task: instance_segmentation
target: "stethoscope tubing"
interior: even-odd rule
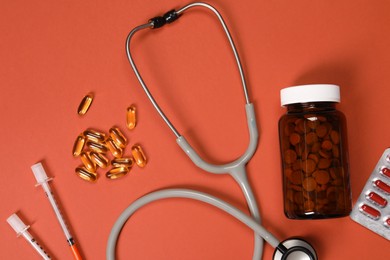
[[[272,247],[276,248],[281,242],[252,218],[235,207],[214,196],[201,192],[188,189],[164,189],[166,190],[161,190],[150,193],[140,198],[135,201],[123,211],[115,223],[110,233],[107,244],[106,255],[107,260],[115,260],[115,251],[118,237],[128,219],[138,210],[142,207],[152,202],[163,199],[174,198],[185,198],[200,201],[214,206],[224,211],[239,220],[250,228],[258,235],[264,238]]]

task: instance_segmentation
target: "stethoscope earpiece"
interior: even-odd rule
[[[317,255],[314,249],[309,243],[302,239],[298,238],[290,238],[280,243],[278,247],[276,247],[273,257],[273,260],[318,260]]]

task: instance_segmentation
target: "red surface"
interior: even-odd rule
[[[172,187],[194,188],[222,198],[245,210],[244,199],[238,187],[230,177],[208,174],[196,168],[176,144],[174,136],[151,106],[132,72],[125,55],[124,42],[129,30],[155,16],[188,3],[183,0],[147,1],[23,1],[2,1],[0,12],[0,68],[1,92],[0,99],[2,148],[0,152],[1,164],[0,203],[0,259],[40,259],[22,238],[17,238],[5,220],[15,211],[28,224],[39,242],[57,259],[73,259],[67,243],[41,188],[34,188],[35,181],[30,166],[42,159],[50,176],[55,176],[52,185],[83,256],[87,259],[104,259],[107,237],[114,222],[123,209],[140,196],[157,189]],[[292,85],[312,83],[332,83],[341,85],[342,102],[338,107],[347,116],[353,198],[355,202],[378,159],[390,143],[388,107],[390,74],[390,3],[384,0],[368,3],[364,1],[247,1],[210,1],[219,9],[229,26],[244,65],[250,94],[255,106],[260,132],[259,148],[248,166],[248,175],[259,203],[265,227],[282,239],[292,236],[302,236],[314,245],[321,259],[382,259],[390,254],[390,242],[347,218],[307,221],[288,220],[283,214],[281,177],[277,122],[285,110],[280,107],[279,89]],[[133,42],[132,49],[141,73],[161,106],[179,130],[207,160],[218,163],[229,161],[239,156],[246,148],[248,140],[241,87],[233,58],[220,27],[215,18],[202,10],[188,12],[174,24],[153,32],[137,34]],[[253,232],[217,209],[195,202],[180,200],[167,200],[152,204],[140,210],[126,225],[120,237],[118,248],[119,259],[251,259],[253,244]],[[113,181],[107,180],[102,173],[96,185],[88,183],[75,176],[74,169],[81,161],[72,157],[71,151],[75,137],[89,126],[106,132],[114,124],[125,130],[126,108],[135,103],[139,112],[138,126],[132,132],[124,131],[132,144],[141,143],[150,161],[144,169],[134,168],[129,176]],[[77,115],[79,102],[90,91],[95,92],[95,100],[84,118]],[[271,259],[273,249],[266,244],[263,259]]]

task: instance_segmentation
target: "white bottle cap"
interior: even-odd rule
[[[17,215],[18,214],[14,213],[7,219],[8,224],[11,226],[18,235],[18,236],[29,228],[29,226],[26,226],[23,222]]]
[[[37,181],[38,186],[39,185],[48,181],[52,179],[50,177],[49,179],[41,163],[38,163],[32,166],[31,167],[31,168]]]
[[[312,84],[310,85],[304,85],[296,86],[285,88],[280,91],[281,99],[281,105],[283,106],[291,104],[299,103],[316,102],[340,102],[340,91],[339,86],[330,84]]]

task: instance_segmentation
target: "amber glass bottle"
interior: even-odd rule
[[[340,99],[339,87],[335,85],[306,85],[286,88],[281,90],[281,102],[287,109],[287,113],[280,118],[279,125],[279,131],[283,178],[284,210],[286,217],[293,219],[315,219],[347,216],[350,212],[352,207],[351,200],[351,192],[349,178],[349,167],[346,130],[346,120],[344,115],[335,108]]]

